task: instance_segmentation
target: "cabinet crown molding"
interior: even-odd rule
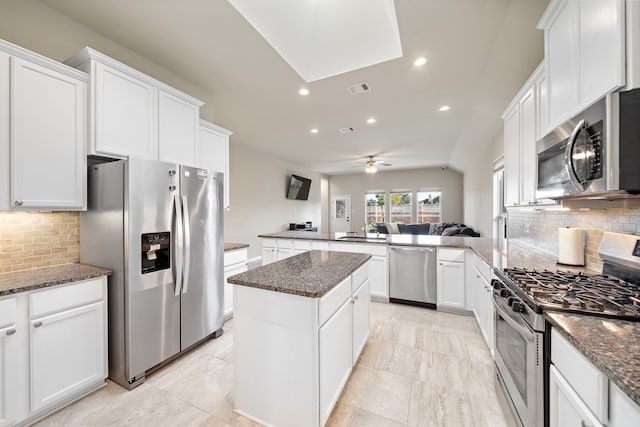
[[[226,136],[231,136],[234,132],[207,121],[202,119],[200,119],[200,126],[209,129]]]
[[[536,27],[539,30],[543,30],[547,28],[551,22],[556,12],[563,2],[572,1],[576,0],[551,0],[545,11],[539,21]]]
[[[204,102],[152,77],[93,49],[89,47],[85,47],[63,62],[68,66],[75,67],[90,60],[96,61],[129,75],[154,87],[170,94],[184,101],[199,107],[204,106]]]
[[[4,52],[8,54],[47,68],[77,79],[84,82],[89,82],[89,75],[86,73],[44,56],[13,44],[4,40],[0,39],[0,51]]]

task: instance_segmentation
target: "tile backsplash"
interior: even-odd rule
[[[602,267],[602,262],[597,253],[604,231],[609,231],[640,234],[640,208],[611,208],[607,209],[594,209],[588,210],[574,209],[565,211],[509,209],[507,223],[507,237],[547,253],[554,257],[558,257],[558,227],[579,227],[585,230],[586,238],[585,255],[587,267],[599,271]]]
[[[79,262],[79,212],[0,212],[0,273],[12,272],[56,265]]]

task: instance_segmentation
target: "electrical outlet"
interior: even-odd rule
[[[531,234],[531,224],[525,224],[524,227],[524,234],[529,235]]]

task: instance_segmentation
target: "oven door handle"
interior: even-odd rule
[[[494,299],[494,306],[498,314],[512,327],[523,337],[526,341],[533,342],[535,338],[535,334],[534,331],[522,325],[511,317]]]

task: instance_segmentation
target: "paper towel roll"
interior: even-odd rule
[[[558,244],[559,250],[558,263],[561,264],[577,266],[585,266],[584,255],[584,233],[582,228],[574,228],[564,227],[558,229],[559,245]]]

